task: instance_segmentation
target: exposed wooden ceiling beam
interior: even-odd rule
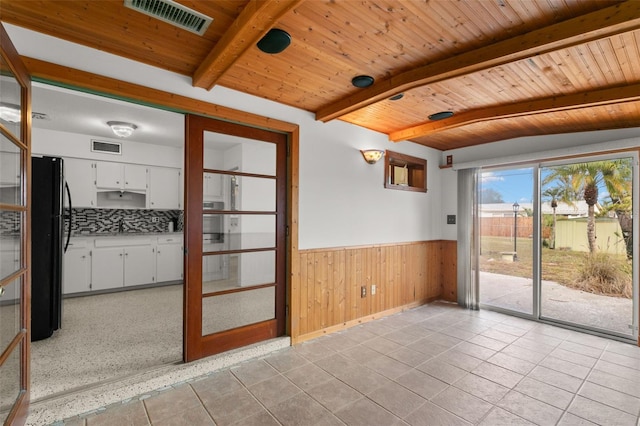
[[[278,131],[297,132],[298,125],[230,108],[156,89],[107,77],[29,57],[22,56],[21,59],[32,78],[50,83],[87,91],[91,93],[97,93],[115,97],[124,100],[176,111],[183,113],[190,113],[237,122],[260,128]]]
[[[334,119],[410,89],[470,74],[515,61],[608,37],[640,28],[640,1],[630,0],[604,9],[568,20],[446,59],[408,71],[378,82],[369,88],[363,89],[332,104],[320,109],[316,112],[316,119],[324,122]]]
[[[300,4],[304,0],[250,0],[233,24],[198,67],[194,73],[192,79],[193,86],[205,88],[209,90],[214,87],[216,83],[221,77],[247,49],[256,44],[276,22],[280,17]]]
[[[597,90],[587,92],[541,99],[468,111],[443,120],[430,122],[398,131],[389,134],[389,140],[396,142],[420,137],[450,129],[483,121],[509,118],[526,115],[552,112],[636,101],[640,100],[640,83],[635,84]]]

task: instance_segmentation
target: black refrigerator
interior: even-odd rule
[[[42,340],[51,336],[53,332],[61,327],[62,311],[62,281],[63,249],[65,233],[65,220],[71,220],[71,208],[67,209],[67,215],[65,215],[64,198],[65,183],[63,162],[62,158],[50,157],[32,157],[32,225],[31,236],[32,256],[31,337],[32,341]]]

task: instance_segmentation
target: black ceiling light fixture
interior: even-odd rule
[[[374,78],[370,76],[366,75],[361,75],[354,77],[352,80],[352,85],[359,88],[365,88],[371,86],[374,82]]]
[[[281,29],[275,28],[271,28],[263,37],[259,42],[258,40],[257,46],[262,52],[270,54],[275,54],[279,53],[283,51],[290,45],[291,41],[291,36],[285,31]]]
[[[429,120],[434,121],[445,119],[450,117],[454,115],[454,111],[442,111],[429,115],[428,118]]]
[[[389,100],[394,101],[402,99],[404,95],[404,93],[399,93],[389,98]]]

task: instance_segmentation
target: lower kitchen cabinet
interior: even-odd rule
[[[155,283],[155,273],[156,261],[155,246],[148,245],[146,246],[125,247],[124,252],[124,286],[130,286]]]
[[[67,252],[64,255],[63,278],[63,294],[83,292],[87,292],[91,290],[91,251],[86,240],[78,240],[74,239],[69,244]]]
[[[183,276],[183,251],[182,236],[178,237],[159,237],[158,242],[156,256],[157,261],[156,274],[157,282],[161,282],[182,280]]]
[[[100,290],[123,287],[124,283],[124,250],[120,247],[109,247],[105,248],[97,248],[93,250],[91,260],[92,290]]]
[[[73,238],[64,257],[63,295],[99,290],[121,289],[129,286],[148,285],[162,282],[181,281],[183,276],[183,238],[181,234],[156,237],[138,236],[116,237]]]
[[[228,279],[228,269],[229,255],[216,254],[216,255],[203,256],[203,268],[202,281],[211,281],[224,279]],[[207,244],[206,241],[203,245],[203,252],[218,252],[223,250],[223,244]]]

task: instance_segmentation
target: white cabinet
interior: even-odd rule
[[[203,256],[203,281],[207,281],[218,280],[226,278],[224,271],[225,261],[228,255],[223,255],[217,254],[215,255]],[[210,243],[205,239],[203,242],[203,252],[218,252],[223,250],[224,245],[221,243]]]
[[[153,283],[155,282],[155,270],[156,262],[154,245],[124,247],[124,286],[132,286]]]
[[[175,237],[159,237],[156,252],[157,265],[156,272],[157,282],[161,282],[182,280],[183,276],[183,240],[180,235]]]
[[[162,282],[181,281],[183,276],[183,236],[179,234],[165,235],[161,236],[93,237],[72,238],[68,249],[64,256],[63,295],[99,290],[120,289],[129,286],[147,285]],[[7,274],[13,271],[12,267],[3,265],[1,272]],[[3,239],[1,249],[8,248]]]
[[[204,173],[203,178],[203,197],[204,201],[222,200],[223,194],[222,175],[209,173]]]
[[[180,170],[176,169],[159,167],[149,167],[149,209],[180,209],[182,204],[180,198]]]
[[[92,240],[73,238],[70,242],[66,253],[64,253],[63,280],[63,294],[69,294],[83,292],[87,292],[91,290],[91,250]]]
[[[116,190],[139,191],[146,191],[147,187],[147,166],[110,162],[96,162],[96,188],[104,190]]]
[[[124,283],[124,250],[120,247],[105,247],[103,248],[95,248],[92,253],[91,260],[91,270],[92,290],[100,290],[123,287]]]
[[[0,280],[7,277],[20,269],[20,235],[17,234],[13,235],[4,235],[0,236]]]
[[[96,290],[155,283],[155,246],[151,238],[126,237],[128,238],[96,238],[95,247],[92,257],[92,289]]]
[[[0,187],[19,187],[20,183],[20,152],[16,151],[12,152],[8,151],[2,151],[0,154]]]
[[[74,208],[96,208],[95,165],[94,161],[75,159],[70,158],[65,158],[63,163],[64,169],[65,179],[69,187],[71,195],[71,203]],[[69,201],[65,191],[65,206],[69,206]]]

